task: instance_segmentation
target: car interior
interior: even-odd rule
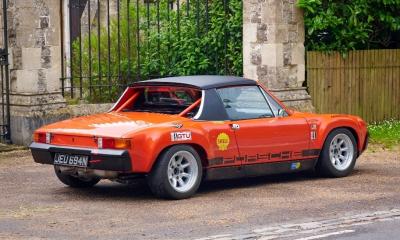
[[[136,89],[139,91],[139,95],[137,99],[131,107],[124,109],[124,111],[137,112],[148,112],[168,114],[179,114],[189,107],[201,98],[201,91],[195,89],[179,87],[161,87],[157,86],[157,87],[150,86],[148,87],[143,87]],[[196,106],[192,110],[185,115],[188,117],[193,117],[197,112],[200,106]]]

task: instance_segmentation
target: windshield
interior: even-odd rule
[[[145,87],[135,88],[135,94],[137,94],[135,101],[131,105],[126,107],[121,111],[140,112],[149,112],[169,114],[179,114],[194,104],[201,99],[201,91],[196,89],[191,88],[168,86],[149,86]],[[198,106],[196,106],[191,109],[192,110],[184,114],[190,117],[194,116],[198,110]]]

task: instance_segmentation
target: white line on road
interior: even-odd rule
[[[342,231],[333,232],[329,233],[323,234],[311,236],[297,239],[295,240],[312,240],[324,238],[332,236],[340,235],[348,233],[352,233],[356,231],[354,230],[344,230]]]
[[[300,237],[305,235],[316,234],[348,228],[357,226],[370,224],[383,221],[390,221],[400,219],[400,209],[392,209],[392,210],[372,212],[354,215],[346,215],[336,218],[320,219],[316,221],[293,223],[289,223],[278,225],[269,225],[254,229],[250,229],[240,234],[230,234],[209,236],[201,239],[203,240],[242,239],[261,239],[266,240],[284,238],[289,238],[293,239],[296,237]],[[307,239],[305,240],[319,239],[317,238],[307,238],[301,239],[302,240]],[[351,231],[349,230],[342,230],[335,233],[346,231]],[[323,235],[317,235],[322,237]]]

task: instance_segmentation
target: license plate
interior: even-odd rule
[[[89,156],[81,155],[76,155],[60,153],[56,153],[55,155],[54,162],[55,165],[74,166],[77,167],[87,167],[88,163]]]

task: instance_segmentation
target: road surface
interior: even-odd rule
[[[304,174],[284,175],[226,181],[204,183],[194,198],[178,201],[170,201],[157,199],[152,196],[144,181],[138,181],[128,186],[103,180],[92,189],[73,189],[66,187],[58,181],[54,175],[52,167],[34,163],[28,151],[20,151],[0,154],[0,239],[299,239],[303,240],[322,239],[394,239],[400,237],[400,151],[385,151],[380,150],[366,152],[358,161],[354,172],[348,178],[334,179],[326,179]]]

